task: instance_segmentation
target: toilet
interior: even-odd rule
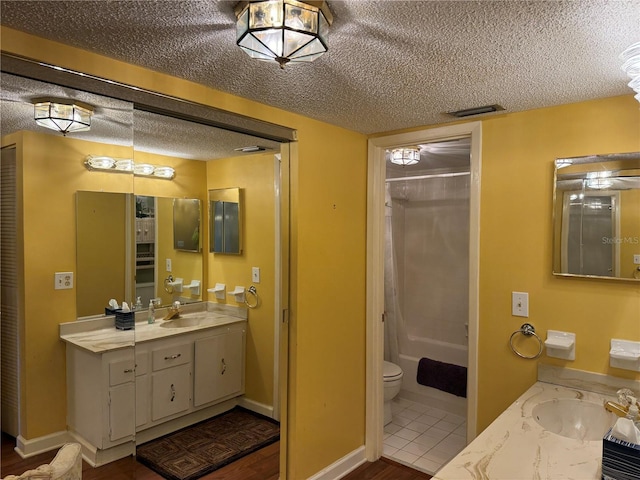
[[[384,402],[384,426],[390,423],[392,419],[391,402],[400,391],[402,383],[403,373],[402,369],[397,365],[391,362],[385,361],[383,363]]]

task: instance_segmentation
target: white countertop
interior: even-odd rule
[[[140,343],[222,326],[247,321],[246,316],[239,315],[225,310],[217,311],[190,311],[185,308],[185,312],[181,314],[180,318],[191,318],[195,316],[206,316],[209,321],[203,325],[188,326],[177,328],[166,328],[161,325],[172,322],[161,320],[161,314],[157,315],[158,320],[152,324],[143,319],[145,315],[140,315],[140,320],[136,319],[135,329],[127,330],[119,330],[115,328],[115,317],[101,317],[94,319],[71,322],[60,324],[60,339],[67,343],[94,353],[100,354],[119,349],[133,347],[136,343]]]
[[[523,394],[484,431],[435,475],[433,480],[457,480],[470,479],[515,480],[549,479],[566,480],[601,480],[602,440],[590,441],[570,439],[545,430],[532,418],[532,410],[537,403],[553,399],[576,398],[602,405],[605,400],[616,400],[612,393],[622,384],[631,388],[637,388],[639,382],[631,381],[614,382],[597,393],[574,387],[584,384],[583,380],[569,387],[538,381]],[[557,369],[549,377],[560,378],[556,373],[567,369]],[[581,372],[591,376],[598,375]]]

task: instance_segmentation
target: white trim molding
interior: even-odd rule
[[[36,455],[56,449],[68,442],[73,441],[73,439],[68,431],[61,431],[32,439],[26,439],[20,435],[16,438],[16,444],[15,451],[20,457],[24,459],[32,457]]]
[[[314,475],[306,480],[338,480],[357,468],[357,467],[366,462],[365,453],[365,447],[361,446]]]
[[[479,304],[480,189],[482,138],[482,122],[471,122],[433,128],[369,139],[368,145],[367,265],[367,323],[366,338],[367,344],[366,373],[366,458],[371,462],[381,457],[383,448],[383,388],[382,371],[384,336],[383,318],[384,308],[384,207],[386,166],[385,161],[385,151],[391,148],[467,137],[471,138],[470,184],[469,304],[468,371],[467,396],[467,444],[476,437],[477,411],[477,375]]]

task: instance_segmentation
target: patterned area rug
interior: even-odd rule
[[[237,406],[233,410],[136,447],[137,460],[167,479],[174,480],[195,480],[236,460],[274,442],[279,440],[279,426],[277,422]]]

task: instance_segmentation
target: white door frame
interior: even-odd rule
[[[384,240],[385,150],[401,146],[420,144],[464,137],[471,137],[471,158],[469,272],[469,345],[467,399],[467,444],[476,437],[477,417],[477,354],[479,311],[479,259],[480,183],[482,127],[481,121],[466,123],[386,136],[370,139],[368,145],[367,249],[366,326],[366,421],[365,443],[367,460],[374,461],[382,455],[383,445],[383,375],[382,371],[384,336],[383,316],[384,308]]]

